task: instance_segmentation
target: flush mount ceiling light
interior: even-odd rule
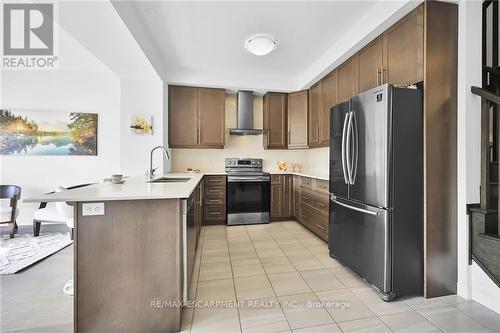
[[[248,38],[245,42],[245,46],[246,50],[255,55],[260,56],[266,55],[273,51],[278,45],[277,41],[271,37],[266,35],[261,34],[259,35],[255,35]]]

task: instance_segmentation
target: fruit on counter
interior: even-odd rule
[[[194,169],[190,167],[189,167],[185,170],[189,173],[199,173],[201,170],[197,168],[194,168]]]
[[[286,171],[287,169],[287,162],[285,161],[278,161],[278,169],[281,171]]]

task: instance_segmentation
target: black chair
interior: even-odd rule
[[[40,232],[41,224],[43,222],[54,222],[58,223],[57,222],[50,219],[40,219],[34,218],[33,221],[33,233],[35,237],[39,236]],[[93,183],[88,183],[90,184],[81,184],[65,188],[65,190],[70,190],[79,188],[91,185],[93,185]],[[43,210],[47,207],[47,202],[41,202],[39,206],[38,211]],[[47,194],[51,194],[55,193],[55,191],[54,191],[46,193]],[[35,214],[35,218],[37,214],[37,212],[36,211]]]
[[[21,187],[14,185],[0,185],[0,199],[10,199],[10,209],[6,211],[1,211],[0,224],[6,224],[11,226],[12,228],[10,232],[10,238],[14,238],[15,231],[18,229],[16,219],[18,214],[19,208],[18,210],[17,204],[20,198],[21,194]]]

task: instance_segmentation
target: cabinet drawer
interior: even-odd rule
[[[278,175],[275,174],[271,175],[271,184],[274,185],[281,185],[283,182],[283,175]]]
[[[310,230],[312,231],[319,237],[325,241],[328,242],[328,238],[329,234],[328,224],[316,223],[310,226]]]
[[[314,179],[313,184],[313,189],[319,192],[321,192],[329,194],[329,182],[325,180]]]
[[[206,187],[217,186],[225,186],[226,184],[226,176],[222,175],[218,176],[205,176],[205,185]]]
[[[312,207],[302,202],[301,209],[301,222],[308,228],[318,236],[324,240],[328,242],[328,217],[325,216],[319,213]]]
[[[205,186],[205,188],[204,193],[205,197],[214,196],[225,196],[226,190],[225,186]]]
[[[225,220],[226,216],[226,214],[225,205],[221,206],[221,205],[214,206],[206,205],[204,208],[204,218],[206,221],[221,220]]]
[[[301,186],[308,188],[312,188],[312,179],[310,178],[305,177],[301,177],[301,183],[300,181]]]
[[[329,198],[326,194],[311,191],[304,188],[305,189],[302,189],[301,197],[301,201],[313,207],[323,214],[328,215],[329,211]]]
[[[218,205],[219,206],[224,206],[225,204],[225,197],[216,195],[214,196],[210,195],[205,198],[204,204],[210,206]]]

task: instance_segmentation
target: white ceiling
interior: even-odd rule
[[[55,19],[59,26],[69,34],[120,78],[157,82],[161,82],[160,78],[150,62],[141,49],[125,24],[109,1],[59,1],[58,6],[59,12]],[[87,70],[82,63],[81,67]]]
[[[187,1],[113,1],[114,6],[164,81],[175,84],[224,87],[230,89],[251,89],[259,91],[275,90],[288,91],[304,88],[316,80],[328,69],[354,52],[359,45],[366,42],[417,5],[419,1],[395,1],[243,1],[222,2],[208,1],[199,2]],[[259,57],[248,53],[244,48],[245,38],[257,33],[268,33],[278,40],[279,48],[267,56]]]

